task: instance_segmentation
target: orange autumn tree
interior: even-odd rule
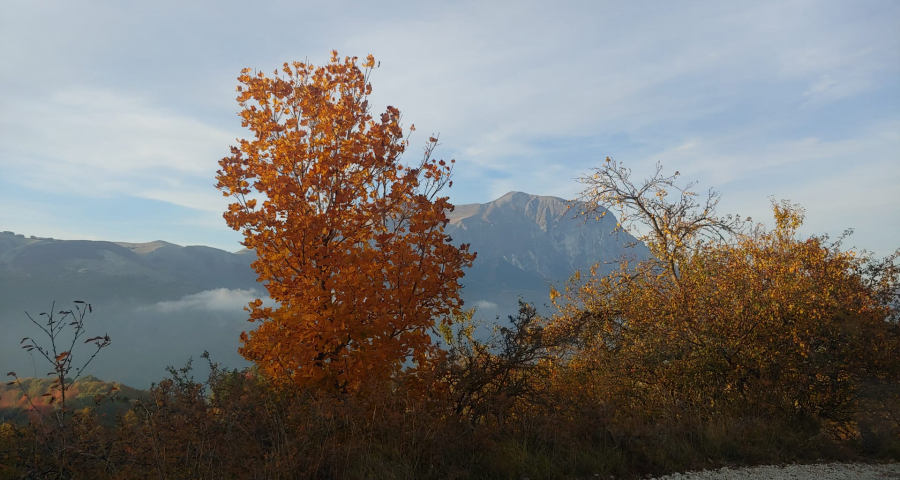
[[[242,124],[253,132],[253,138],[240,141],[220,163],[217,188],[235,199],[224,215],[228,225],[244,234],[243,244],[259,256],[253,265],[277,306],[266,306],[259,298],[249,305],[250,320],[259,324],[255,330],[242,334],[240,353],[276,382],[324,386],[342,391],[355,391],[365,379],[385,379],[400,371],[405,361],[422,366],[435,350],[429,332],[437,321],[447,322],[463,305],[459,295],[462,268],[470,266],[474,258],[467,245],[456,248],[443,231],[453,206],[438,192],[451,185],[452,163],[431,159],[438,139],[429,138],[421,161],[413,167],[404,166],[400,159],[410,142],[404,136],[399,109],[389,106],[376,121],[370,112],[371,74],[376,62],[370,54],[360,65],[356,57],[340,59],[335,51],[328,65],[321,67],[299,62],[287,64],[271,78],[245,68],[238,79]]]

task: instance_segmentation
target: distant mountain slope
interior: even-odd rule
[[[160,241],[145,243],[117,243],[105,241],[58,240],[33,237],[29,238],[4,231],[0,236],[0,308],[15,303],[26,305],[33,302],[51,299],[89,298],[96,302],[117,301],[158,301],[176,298],[214,288],[258,288],[255,275],[250,266],[253,256],[235,254],[208,247],[198,246],[183,247]]]
[[[117,382],[106,382],[88,374],[76,380],[67,391],[67,408],[74,410],[85,408],[94,408],[101,422],[112,425],[118,414],[128,412],[131,400],[145,399],[150,398],[150,392],[136,389]],[[7,421],[22,424],[32,421],[38,421],[41,414],[46,416],[61,407],[61,402],[49,403],[43,394],[52,392],[56,400],[60,400],[60,391],[51,389],[54,378],[21,378],[18,383],[0,382],[0,423]],[[96,400],[102,400],[99,404]]]
[[[236,350],[240,332],[249,328],[242,306],[265,293],[252,268],[253,255],[237,254],[207,247],[184,247],[160,241],[133,244],[101,241],[62,240],[31,238],[6,232],[0,234],[0,367],[25,375],[38,376],[44,373],[41,359],[20,350],[18,341],[25,336],[36,336],[40,342],[45,340],[37,327],[30,323],[25,312],[42,321],[37,314],[50,311],[52,302],[56,301],[56,310],[73,308],[72,300],[90,301],[94,308],[86,323],[88,335],[108,333],[114,341],[91,366],[91,372],[103,377],[143,386],[160,379],[168,365],[183,365],[186,360],[208,350],[219,360],[230,366],[244,365]]]
[[[38,375],[38,368],[18,349],[18,339],[36,333],[24,313],[48,311],[51,301],[70,309],[72,299],[93,302],[96,318],[89,321],[90,334],[110,333],[114,343],[97,363],[98,375],[143,387],[163,375],[165,365],[181,363],[207,349],[227,365],[237,366],[242,362],[236,352],[239,332],[252,328],[242,308],[248,301],[266,294],[250,265],[256,257],[248,249],[233,253],[204,246],[180,246],[162,241],[143,243],[46,239],[1,232],[0,237],[0,368]],[[465,272],[463,295],[467,307],[476,306],[486,319],[515,313],[519,296],[539,306],[549,302],[549,283],[561,283],[577,269],[586,269],[596,262],[611,262],[627,254],[643,258],[649,254],[642,244],[631,250],[623,247],[635,239],[627,234],[612,234],[617,221],[611,214],[598,221],[576,219],[564,199],[513,192],[486,204],[459,205],[450,215],[446,230],[455,244],[469,243],[478,254],[474,267]]]
[[[610,213],[598,221],[577,219],[565,200],[555,197],[529,195],[521,192],[511,192],[487,204],[460,205],[448,215],[450,221],[446,230],[456,243],[470,243],[478,255],[474,267],[466,274],[464,295],[468,305],[498,303],[497,312],[503,315],[514,312],[517,297],[521,295],[526,300],[540,305],[548,301],[549,283],[558,283],[567,279],[577,270],[586,270],[598,262],[610,262],[600,267],[602,273],[615,268],[614,262],[626,255],[647,258],[649,251],[641,243],[630,249],[625,246],[637,241],[627,233],[614,233],[616,218]]]

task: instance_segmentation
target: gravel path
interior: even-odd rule
[[[769,466],[752,467],[735,469],[723,468],[716,470],[707,470],[682,474],[678,473],[657,478],[657,480],[773,480],[879,480],[900,479],[900,464],[850,464],[830,463],[832,464]]]

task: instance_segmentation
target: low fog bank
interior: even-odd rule
[[[178,300],[139,304],[130,303],[92,304],[93,310],[85,319],[86,335],[74,347],[75,366],[79,366],[93,353],[92,344],[85,345],[82,341],[93,336],[107,334],[112,338],[112,344],[101,351],[84,372],[109,381],[118,381],[136,388],[146,388],[166,375],[166,366],[182,367],[193,356],[195,366],[202,367],[206,362],[198,358],[205,350],[210,353],[211,359],[229,368],[241,368],[250,365],[237,353],[240,332],[253,329],[255,325],[247,321],[247,312],[242,309],[251,300],[263,297],[262,291],[220,288],[185,296]],[[43,377],[53,368],[37,351],[27,352],[19,347],[23,337],[34,337],[41,346],[49,345],[49,338],[27,318],[25,310],[38,322],[46,322],[46,317],[39,317],[40,312],[50,312],[52,299],[43,304],[34,304],[17,311],[7,308],[0,311],[0,328],[4,333],[0,338],[0,369],[3,373],[14,371],[20,376]],[[57,300],[55,311],[71,309],[75,304]],[[71,341],[71,326],[61,335]],[[201,377],[207,369],[198,368],[195,376]]]
[[[181,368],[193,357],[195,378],[203,378],[208,370],[200,356],[205,351],[209,351],[212,360],[228,368],[243,368],[251,365],[238,354],[240,332],[254,329],[257,325],[247,321],[248,313],[242,309],[255,298],[268,299],[262,290],[218,288],[183,296],[177,299],[151,302],[124,300],[92,304],[93,311],[85,318],[86,334],[74,348],[75,366],[80,366],[94,351],[91,344],[84,345],[83,340],[98,335],[109,334],[113,343],[100,352],[84,372],[108,381],[117,381],[136,388],[146,388],[165,377],[167,366]],[[37,351],[27,352],[21,348],[20,341],[25,337],[36,338],[41,346],[49,345],[49,338],[27,318],[26,311],[38,322],[47,322],[38,314],[50,311],[53,299],[41,302],[30,299],[15,303],[14,307],[4,305],[0,312],[0,369],[4,373],[12,371],[23,377],[43,377],[53,368]],[[491,297],[494,301],[485,300],[476,287],[463,290],[467,308],[476,307],[475,317],[482,323],[475,336],[486,338],[490,336],[495,322],[506,324],[508,315],[516,315],[518,294],[512,291]],[[532,291],[523,299],[538,304],[539,309],[546,311],[547,293]],[[74,309],[74,302],[56,299],[55,311]],[[65,334],[72,332],[71,327],[67,327]],[[70,341],[72,335],[62,335]]]

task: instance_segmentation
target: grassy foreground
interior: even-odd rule
[[[175,371],[144,395],[119,386],[120,391],[136,394],[129,402],[115,402],[105,396],[101,405],[77,409],[32,412],[32,423],[10,420],[0,424],[0,479],[27,478],[94,478],[98,479],[189,478],[381,478],[495,478],[499,479],[542,478],[638,478],[645,475],[722,466],[822,460],[900,460],[900,426],[897,405],[872,403],[849,423],[839,426],[826,421],[762,411],[735,414],[684,411],[667,418],[649,418],[624,406],[571,403],[545,395],[546,405],[528,405],[529,415],[512,408],[502,415],[496,409],[479,418],[457,414],[447,396],[419,390],[417,378],[368,389],[364,395],[343,396],[319,391],[276,388],[251,371],[222,371],[214,363],[210,377],[201,383],[191,379],[189,367]],[[87,382],[99,393],[111,386],[89,377]],[[102,416],[111,406],[116,405],[116,420],[110,423]]]

